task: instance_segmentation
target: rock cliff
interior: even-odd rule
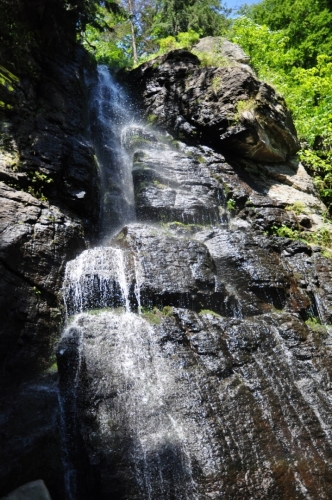
[[[242,53],[223,41],[224,67],[203,67],[194,52],[173,51],[118,77],[130,95],[131,118],[125,112],[121,130],[113,135],[112,124],[117,127],[119,109],[104,108],[102,122],[95,124],[96,110],[88,116],[88,92],[83,76],[87,56],[76,46],[72,19],[65,31],[62,16],[57,29],[42,33],[44,51],[38,46],[29,52],[30,73],[1,54],[0,255],[2,278],[0,285],[1,401],[0,496],[28,481],[44,480],[54,500],[64,498],[63,477],[70,500],[114,499],[118,500],[151,499],[331,499],[331,383],[332,265],[323,248],[273,235],[278,226],[309,235],[324,227],[324,207],[308,174],[295,158],[298,144],[291,117],[282,98],[268,85],[258,81]],[[60,15],[55,2],[38,9],[28,20],[36,30]],[[68,321],[57,350],[61,417],[58,413],[57,374],[51,369],[64,315],[62,288]],[[97,232],[99,207],[104,206],[103,245],[87,249]],[[131,180],[118,168],[121,163],[132,173],[130,195],[124,200],[123,190]],[[89,138],[103,137],[95,150]],[[104,169],[99,178],[95,153]],[[209,39],[195,49],[203,51]]]
[[[331,499],[331,348],[331,261],[322,248],[272,234],[276,226],[307,232],[321,226],[323,208],[312,181],[294,156],[298,148],[296,133],[284,101],[268,85],[260,83],[248,68],[231,63],[223,68],[202,68],[196,56],[186,51],[174,51],[120,76],[136,103],[136,121],[123,127],[122,145],[131,157],[136,218],[98,248],[84,252],[68,265],[64,285],[64,296],[70,320],[58,348],[60,384],[66,422],[66,438],[70,444],[69,465],[76,474],[70,489],[78,498],[155,499]],[[296,202],[305,207],[299,213]]]
[[[75,20],[60,2],[19,2],[7,4],[1,3],[1,27],[12,10],[11,34],[18,25],[19,32],[14,44],[1,44],[0,57],[0,263],[1,270],[0,293],[0,358],[1,367],[0,428],[0,496],[28,481],[44,478],[53,496],[60,498],[63,490],[58,425],[56,375],[51,368],[55,363],[54,348],[60,333],[62,317],[59,295],[65,263],[87,247],[84,234],[90,234],[98,213],[98,179],[93,149],[88,139],[87,93],[83,77],[86,55],[75,43]]]

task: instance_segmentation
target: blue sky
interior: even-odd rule
[[[258,0],[224,0],[224,2],[222,3],[226,4],[226,6],[230,8],[234,8],[238,7],[243,4],[246,3],[248,4],[257,3],[260,1]]]

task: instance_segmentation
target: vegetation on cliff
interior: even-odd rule
[[[242,16],[235,20],[229,32],[229,37],[235,42],[241,45],[251,58],[251,62],[259,77],[272,85],[284,96],[293,116],[302,146],[299,156],[313,177],[324,202],[330,207],[332,200],[332,100],[330,91],[332,84],[332,60],[331,56],[332,40],[332,9],[325,0],[299,2],[263,0],[260,4],[242,8]]]

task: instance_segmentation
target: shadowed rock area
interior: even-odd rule
[[[284,161],[299,149],[294,126],[283,99],[268,85],[257,80],[251,71],[229,59],[229,64],[221,68],[202,68],[196,55],[184,50],[176,50],[140,66],[131,72],[130,82],[135,82],[135,93],[139,103],[144,103],[144,113],[155,123],[169,131],[174,130],[179,138],[183,137],[220,149],[234,151],[239,155],[258,160],[272,162]]]
[[[62,322],[61,303],[58,298],[66,261],[73,258],[87,246],[84,235],[91,235],[98,215],[97,173],[93,149],[88,137],[87,93],[83,77],[86,55],[76,44],[75,13],[66,11],[62,2],[19,1],[0,3],[2,23],[8,19],[8,10],[13,12],[11,34],[20,25],[20,32],[14,47],[2,46],[0,53],[0,263],[1,270],[0,291],[0,362],[1,369],[0,395],[0,497],[28,482],[43,478],[53,498],[63,498],[63,485],[58,414],[57,376],[54,352]]]

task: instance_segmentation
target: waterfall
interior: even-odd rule
[[[131,169],[131,156],[122,145],[121,137],[123,129],[134,123],[133,108],[131,101],[118,84],[106,66],[100,65],[97,69],[97,81],[91,84],[91,93],[89,117],[90,125],[90,131],[99,166],[100,176],[101,205],[100,209],[101,219],[101,236],[107,236],[116,229],[133,220],[135,215],[133,185]]]
[[[193,462],[213,474],[217,469],[217,464],[211,460],[212,450],[211,437],[206,434],[203,447],[191,455],[190,448],[195,448],[196,435],[202,434],[202,416],[190,411],[185,421],[180,416],[178,404],[182,405],[180,394],[176,403],[173,396],[189,384],[185,371],[179,378],[178,369],[167,358],[152,326],[141,315],[142,266],[138,258],[122,248],[103,245],[86,251],[67,264],[63,287],[63,294],[67,320],[58,351],[58,361],[60,373],[60,406],[63,440],[65,476],[67,500],[80,500],[90,495],[81,488],[80,468],[84,468],[77,411],[83,405],[79,381],[84,374],[84,363],[92,356],[95,361],[95,368],[103,381],[102,396],[98,424],[105,447],[113,450],[115,458],[122,454],[120,461],[125,459],[131,484],[131,497],[143,500],[165,500],[171,498],[191,500],[201,498],[193,476]],[[90,111],[91,131],[100,168],[102,203],[102,235],[104,239],[114,230],[135,220],[131,153],[126,150],[139,129],[140,141],[147,132],[133,120],[128,99],[112,78],[106,67],[100,66],[98,70],[98,83],[93,86]],[[189,405],[195,406],[199,396],[199,387],[192,387]],[[117,441],[123,442],[123,451],[118,449]],[[114,404],[108,404],[111,392]],[[127,440],[122,437],[124,431],[128,436]]]
[[[236,183],[234,172],[221,154],[208,146],[188,145],[152,127],[136,119],[133,105],[105,67],[98,67],[98,82],[91,85],[90,129],[100,167],[101,195],[101,245],[86,250],[67,264],[62,290],[66,314],[66,323],[58,349],[61,425],[67,500],[88,500],[112,498],[119,500],[189,500],[311,498],[331,498],[330,491],[320,484],[320,470],[331,471],[332,404],[330,376],[324,364],[331,353],[324,354],[325,331],[319,326],[314,329],[303,322],[293,307],[307,307],[307,296],[294,286],[291,275],[282,265],[283,254],[294,251],[292,266],[302,266],[301,247],[290,246],[277,253],[266,236],[249,231],[247,221],[241,221],[246,205],[237,220],[238,228],[232,231],[228,225],[225,181]],[[236,195],[245,203],[245,190],[240,188]],[[304,268],[314,263],[306,252]],[[154,100],[155,87],[149,87],[149,99]]]

